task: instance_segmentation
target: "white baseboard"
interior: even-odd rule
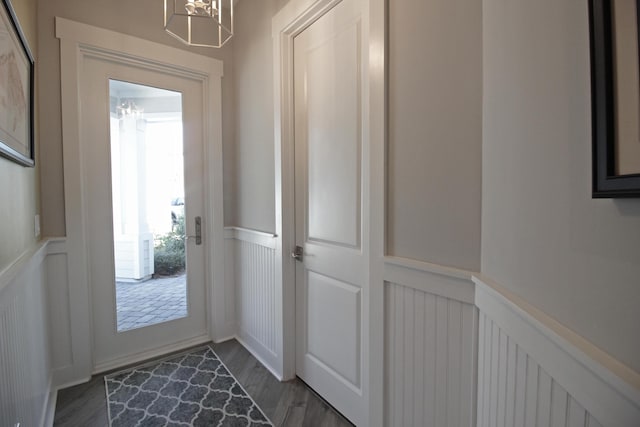
[[[174,344],[153,349],[114,359],[109,361],[96,364],[93,371],[93,375],[103,373],[115,369],[138,363],[165,355],[174,352],[186,349],[198,345],[212,341],[208,335],[202,335],[196,337],[181,341]]]
[[[89,382],[91,380],[91,376],[87,377],[85,377],[75,380],[64,382],[58,384],[54,381],[54,389],[56,393],[60,390],[61,390],[72,387]]]
[[[238,338],[235,336],[237,335],[231,335],[218,339],[212,341],[217,344],[218,344]]]
[[[233,337],[258,360],[266,369],[270,371],[273,376],[280,381],[284,381],[283,377],[278,372],[268,361],[266,361],[264,357],[250,345],[244,339],[237,335],[238,336]]]
[[[47,395],[43,406],[41,426],[44,427],[52,427],[54,422],[56,405],[57,399],[57,389],[53,385],[53,376],[51,376],[49,381]]]

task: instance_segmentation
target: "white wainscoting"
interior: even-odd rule
[[[476,285],[476,304],[480,311],[479,323],[478,398],[478,427],[540,426],[623,427],[640,426],[640,391],[619,377],[637,381],[637,374],[632,371],[614,373],[593,359],[562,335],[569,336],[570,331],[563,331],[560,325],[554,331],[554,321],[540,312],[534,316],[480,279],[474,278]],[[586,342],[585,349],[611,365],[621,367],[617,362]]]
[[[49,425],[52,421],[51,417],[52,376],[50,362],[50,351],[47,308],[47,284],[46,261],[48,241],[43,241],[8,268],[0,273],[0,426],[14,427],[18,421],[21,426],[34,426]]]
[[[470,273],[415,261],[387,257],[385,264],[385,384],[384,388],[385,426],[462,427],[471,427],[475,425],[477,326],[477,312],[473,304],[474,288]]]
[[[282,340],[282,332],[279,328],[278,296],[275,280],[275,248],[276,240],[273,234],[266,233],[234,227],[227,227],[225,236],[227,240],[227,253],[232,254],[227,261],[227,269],[232,269],[233,273],[227,274],[227,280],[235,281],[235,297],[236,337],[250,352],[278,377],[282,377],[277,368],[280,364],[281,355],[277,354]]]
[[[479,382],[480,386],[478,398],[478,426],[519,426],[532,425],[555,426],[588,426],[592,427],[600,425],[576,400],[543,369],[511,338],[485,315],[481,312],[479,326]]]
[[[557,426],[622,427],[640,426],[640,376],[571,332],[564,332],[541,312],[522,309],[528,305],[497,287],[472,272],[396,257],[385,257],[384,264],[384,426],[465,427]],[[273,235],[237,228],[227,228],[225,236],[227,240],[227,282],[235,284],[236,337],[279,378],[277,367],[283,356],[278,353],[282,338],[278,326],[278,304],[274,270],[276,240]]]
[[[46,262],[46,269],[49,311],[49,331],[51,339],[51,362],[53,373],[53,383],[56,388],[62,388],[78,382],[78,377],[74,364],[72,340],[71,309],[68,270],[68,256],[65,238],[48,241],[48,246]]]

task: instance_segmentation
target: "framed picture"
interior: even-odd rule
[[[13,9],[9,0],[0,0],[2,4],[0,8],[0,155],[25,166],[34,167],[34,127],[33,123],[34,99],[34,61]]]

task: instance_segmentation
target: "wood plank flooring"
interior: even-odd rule
[[[349,422],[317,395],[299,379],[281,383],[265,368],[241,345],[235,339],[219,344],[212,344],[214,350],[232,373],[275,425],[288,427],[309,426],[333,427],[352,426]],[[107,409],[103,374],[92,378],[90,382],[58,391],[54,426],[67,427],[108,427]]]

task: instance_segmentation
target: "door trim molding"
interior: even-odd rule
[[[217,296],[224,295],[224,240],[222,178],[221,80],[223,72],[223,63],[218,60],[112,31],[56,17],[56,37],[60,39],[61,51],[61,91],[65,205],[65,215],[69,261],[69,288],[73,373],[71,380],[89,377],[94,370],[93,350],[91,294],[87,250],[86,210],[87,204],[85,194],[87,190],[81,163],[82,149],[80,142],[81,115],[79,78],[83,59],[88,56],[106,55],[120,62],[153,69],[160,69],[166,73],[201,81],[206,92],[203,115],[210,120],[204,126],[205,220],[205,239],[207,310],[207,325],[210,338],[216,341],[217,335],[216,325],[224,323],[225,314],[224,299]]]
[[[368,141],[367,160],[369,164],[364,191],[368,192],[370,203],[368,233],[369,292],[364,296],[367,300],[369,324],[363,324],[362,333],[367,335],[369,360],[364,367],[368,381],[366,386],[369,426],[382,426],[383,394],[384,341],[381,333],[384,323],[383,303],[384,299],[385,190],[386,100],[386,0],[369,0],[362,2],[362,18],[367,60],[364,64],[367,68],[363,101],[363,139]],[[278,369],[285,380],[295,377],[295,262],[288,253],[295,243],[294,189],[293,66],[293,41],[296,36],[341,0],[292,0],[272,18],[274,73],[274,126],[276,250],[275,258],[275,281],[280,286],[277,296],[281,337]]]

